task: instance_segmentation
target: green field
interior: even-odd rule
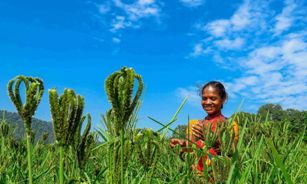
[[[307,183],[307,154],[305,121],[298,127],[294,127],[291,119],[284,117],[277,121],[270,116],[270,112],[266,112],[267,116],[254,115],[254,116],[241,113],[234,114],[231,118],[236,120],[240,129],[240,135],[239,142],[236,148],[231,148],[232,134],[226,131],[228,127],[221,127],[222,149],[221,155],[212,158],[212,165],[206,168],[202,175],[197,175],[190,167],[198,161],[198,157],[208,155],[207,150],[194,149],[194,154],[185,154],[181,157],[179,156],[180,148],[169,149],[169,141],[170,137],[182,136],[182,132],[177,132],[170,128],[171,124],[175,122],[178,114],[185,103],[185,99],[174,115],[170,115],[170,122],[160,122],[153,118],[149,120],[160,125],[161,129],[156,131],[136,128],[138,111],[141,106],[140,100],[143,84],[141,76],[134,73],[133,69],[124,68],[112,74],[106,81],[106,91],[112,107],[102,118],[99,129],[90,131],[91,123],[90,115],[83,115],[84,99],[72,90],[65,90],[64,95],[59,95],[55,89],[49,90],[50,110],[52,115],[55,134],[55,142],[50,144],[44,143],[44,137],[35,142],[31,127],[31,120],[40,101],[41,95],[44,91],[43,84],[39,79],[24,77],[18,77],[10,82],[12,89],[9,93],[11,98],[24,122],[26,133],[23,140],[15,139],[13,135],[13,130],[6,122],[4,117],[1,122],[0,144],[0,183],[116,183],[175,183],[208,183],[210,177],[215,179],[211,183]],[[26,84],[26,101],[22,104],[20,99],[18,86],[21,82]],[[209,148],[215,140],[215,135],[211,134],[205,141]]]

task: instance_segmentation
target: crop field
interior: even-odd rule
[[[204,173],[198,173],[191,168],[193,164],[197,163],[200,157],[209,155],[208,149],[216,140],[216,132],[206,136],[204,149],[198,149],[192,144],[193,153],[180,154],[180,147],[169,149],[169,142],[171,137],[181,136],[179,132],[171,128],[187,99],[183,101],[174,115],[170,114],[170,122],[158,122],[159,117],[149,117],[149,121],[159,124],[161,128],[155,131],[149,128],[137,129],[138,112],[141,107],[141,98],[144,83],[141,76],[135,73],[133,68],[124,68],[110,75],[105,82],[106,93],[112,108],[103,115],[98,129],[91,129],[91,115],[83,112],[85,104],[83,97],[71,89],[65,89],[62,95],[55,89],[49,89],[46,94],[42,79],[23,76],[18,76],[8,82],[8,94],[24,124],[26,132],[23,139],[14,139],[13,130],[3,117],[1,121],[0,136],[0,184],[21,183],[51,183],[124,184],[171,183],[175,184],[182,183],[229,183],[233,184],[258,183],[280,184],[285,183],[302,184],[307,183],[307,152],[305,128],[295,133],[290,129],[292,123],[286,119],[277,122],[271,121],[269,117],[252,116],[237,113],[232,116],[230,121],[235,120],[239,126],[239,141],[236,147],[232,147],[233,136],[227,125],[217,128],[222,137],[221,154],[211,158],[211,164],[205,165]],[[34,135],[31,127],[31,123],[43,94],[49,96],[50,109],[55,139],[54,143],[45,143],[44,136],[39,141],[34,141]],[[21,86],[26,86],[22,94]]]

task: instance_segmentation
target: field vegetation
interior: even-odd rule
[[[293,109],[283,110],[279,105],[269,104],[262,106],[256,115],[242,112],[236,113],[230,118],[238,123],[240,130],[239,142],[236,148],[232,148],[233,135],[226,124],[218,128],[222,140],[221,155],[212,158],[211,164],[200,174],[192,170],[191,166],[197,162],[199,157],[208,155],[208,149],[199,150],[192,144],[193,153],[180,154],[180,148],[169,149],[169,141],[171,137],[185,138],[185,125],[180,125],[173,130],[171,125],[177,120],[177,116],[187,99],[185,99],[174,114],[170,116],[170,122],[161,122],[150,116],[148,121],[159,124],[161,128],[155,131],[149,128],[140,129],[136,127],[138,111],[141,105],[141,97],[144,84],[140,75],[136,74],[134,69],[125,67],[110,75],[105,82],[105,88],[111,107],[102,117],[100,128],[91,131],[91,115],[84,113],[85,99],[71,89],[65,89],[62,95],[58,93],[56,89],[49,89],[49,99],[54,135],[54,142],[50,143],[46,142],[46,135],[35,140],[35,135],[32,128],[32,120],[41,98],[44,93],[44,85],[41,79],[23,76],[18,76],[9,82],[8,87],[9,96],[16,107],[17,111],[23,122],[26,131],[24,137],[20,139],[15,138],[14,131],[3,115],[0,126],[0,183],[61,183],[98,183],[116,184],[169,183],[230,183],[303,183],[307,183],[307,158],[306,135],[307,112]],[[217,132],[205,137],[207,148],[215,142]],[[20,85],[25,86],[24,94],[21,94]]]

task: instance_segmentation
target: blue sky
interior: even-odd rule
[[[279,103],[285,108],[307,109],[307,76],[307,12],[306,1],[285,0],[255,1],[242,0],[236,1],[214,0],[174,0],[170,1],[154,0],[141,0],[67,1],[27,1],[1,0],[0,7],[0,109],[15,110],[7,95],[6,86],[8,81],[19,74],[39,77],[44,80],[46,89],[56,87],[61,94],[64,88],[71,88],[85,97],[86,105],[85,112],[91,113],[95,124],[99,124],[101,114],[105,113],[110,106],[104,91],[104,82],[108,75],[124,66],[132,67],[142,76],[145,83],[143,102],[139,115],[139,127],[160,128],[146,117],[151,116],[163,122],[169,121],[185,96],[190,97],[183,109],[175,125],[186,124],[188,115],[193,119],[201,119],[206,115],[201,108],[198,87],[211,80],[218,80],[224,82],[230,97],[222,112],[228,117],[238,109],[240,102],[244,99],[242,110],[255,113],[259,106],[268,103]],[[47,89],[35,116],[45,120],[50,120]]]

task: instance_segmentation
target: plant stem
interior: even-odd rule
[[[5,154],[4,153],[4,148],[5,142],[4,141],[4,137],[2,137],[1,140],[1,155]]]
[[[64,182],[64,174],[63,169],[64,171],[64,166],[63,164],[64,160],[63,156],[64,158],[64,153],[63,146],[60,146],[60,153],[59,168],[59,178],[60,184],[63,184]]]
[[[121,184],[124,184],[124,128],[122,128],[121,131]]]
[[[32,174],[32,157],[31,142],[31,135],[27,130],[27,137],[26,135],[27,145],[27,152],[28,168],[28,174],[29,184],[32,184],[33,183]]]

